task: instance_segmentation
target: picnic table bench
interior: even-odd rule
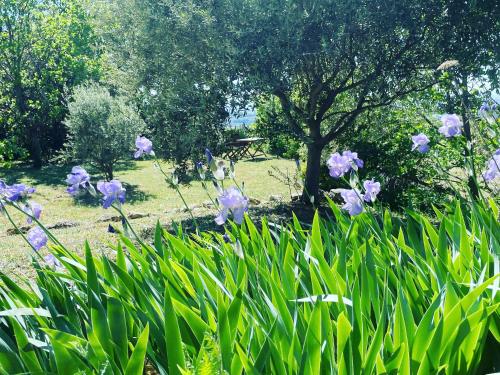
[[[265,138],[254,137],[252,138],[247,138],[237,139],[226,144],[227,150],[225,154],[224,153],[224,158],[231,160],[238,160],[246,158],[254,159],[259,156],[267,156],[262,148],[264,144]]]

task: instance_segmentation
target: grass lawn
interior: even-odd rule
[[[75,200],[66,193],[65,179],[71,168],[70,166],[48,166],[39,171],[26,167],[18,167],[0,172],[0,177],[10,184],[20,182],[34,186],[37,190],[32,199],[43,206],[42,222],[48,226],[67,224],[72,227],[53,230],[54,234],[69,248],[81,253],[83,241],[88,240],[94,249],[107,249],[106,243],[114,241],[114,235],[107,233],[110,216],[116,216],[115,211],[103,209],[95,199],[89,196]],[[150,230],[158,220],[164,225],[189,219],[189,214],[181,211],[183,205],[176,192],[165,184],[151,161],[139,161],[128,164],[116,172],[115,177],[124,183],[127,193],[127,201],[124,208],[127,213],[149,214],[148,217],[130,220],[136,230],[141,231]],[[288,168],[293,173],[295,166],[293,161],[278,159],[264,159],[253,161],[242,161],[236,164],[236,174],[238,183],[244,182],[246,192],[252,197],[266,202],[270,195],[282,195],[285,199],[289,200],[289,190],[287,186],[269,175],[268,171],[274,166],[284,171]],[[24,274],[29,271],[29,249],[20,236],[7,233],[10,226],[6,218],[0,214],[0,249],[2,256],[0,260],[0,270],[7,273]],[[189,205],[199,205],[209,200],[199,181],[194,181],[189,185],[182,186],[181,190]],[[217,212],[214,208],[200,208],[194,210],[195,216],[203,216],[206,220]],[[25,225],[24,219],[15,214],[17,224]],[[94,175],[91,181],[95,182],[100,178]],[[216,192],[211,188],[211,192],[214,197]],[[228,179],[225,186],[232,184]],[[115,223],[116,227],[121,227],[119,223]]]

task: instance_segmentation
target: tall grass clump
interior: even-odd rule
[[[83,259],[59,244],[50,245],[54,258],[50,264],[34,259],[36,281],[20,283],[0,273],[0,372],[4,374],[81,373],[118,374],[141,374],[145,368],[160,374],[372,374],[472,374],[498,371],[500,342],[499,209],[493,202],[468,204],[458,201],[442,210],[435,209],[435,219],[411,211],[399,218],[367,211],[351,218],[330,201],[331,213],[322,218],[316,215],[311,227],[304,227],[295,216],[288,226],[271,225],[264,220],[258,227],[246,215],[242,225],[229,225],[225,236],[218,233],[172,234],[158,226],[152,243],[133,241],[122,234],[115,248],[115,256],[95,255],[87,245]]]

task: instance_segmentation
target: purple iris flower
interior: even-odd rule
[[[33,222],[32,216],[33,217],[38,220],[39,220],[43,209],[41,205],[35,202],[29,202],[29,204],[26,204],[24,208],[23,207],[23,211],[29,215],[30,215],[27,219],[27,223],[30,224]]]
[[[363,184],[365,191],[364,200],[367,202],[373,202],[375,201],[378,194],[380,193],[381,187],[380,183],[373,180],[365,180]]]
[[[213,156],[211,152],[207,147],[205,150],[205,155],[207,159],[207,163],[210,165],[213,159]]]
[[[356,152],[352,152],[349,150],[345,151],[344,151],[342,155],[348,158],[351,164],[353,169],[357,170],[359,168],[363,168],[364,164],[363,160],[362,160],[358,158],[358,154]]]
[[[47,245],[48,239],[44,231],[39,227],[35,227],[30,230],[27,235],[28,242],[30,243],[33,248],[37,251]]]
[[[108,209],[116,200],[120,203],[124,203],[125,201],[126,190],[122,186],[121,182],[117,180],[112,180],[108,182],[100,181],[97,185],[97,189],[104,195],[103,204],[103,208]]]
[[[327,165],[329,169],[329,173],[331,177],[336,178],[340,178],[351,169],[351,163],[348,157],[341,155],[338,153],[333,153],[327,161]]]
[[[479,110],[480,114],[482,112],[489,112],[490,110],[490,105],[489,107],[488,103],[484,102],[481,106]]]
[[[364,208],[361,198],[360,192],[353,189],[341,189],[340,193],[344,201],[344,206],[343,204],[342,209],[347,210],[351,216],[356,216],[363,212]]]
[[[205,180],[205,170],[202,162],[197,162],[196,165],[196,169],[199,175],[202,180]]]
[[[458,136],[461,134],[462,122],[459,117],[455,114],[446,114],[440,117],[443,125],[437,130],[447,138]]]
[[[241,224],[244,218],[244,214],[248,209],[249,199],[243,195],[241,191],[237,187],[232,186],[222,192],[218,199],[220,204],[221,204],[222,208],[215,220],[218,225],[221,225],[225,223],[228,217],[229,213],[232,213],[234,220],[237,224]]]
[[[5,189],[7,186],[3,180],[0,180],[0,212],[1,212],[4,206],[4,201],[3,196],[4,198],[4,193]]]
[[[491,124],[495,124],[497,117],[498,119],[498,114],[496,113],[497,105],[495,104],[489,106],[488,103],[483,103],[478,112],[479,117],[485,120]]]
[[[45,256],[44,259],[48,266],[52,268],[61,268],[62,266],[61,262],[52,254],[49,254]]]
[[[23,184],[15,184],[10,186],[2,182],[2,186],[0,186],[0,193],[9,201],[13,202],[24,199],[30,194],[35,193],[35,188],[28,187]]]
[[[75,196],[79,193],[79,189],[89,187],[90,183],[90,176],[85,169],[79,166],[74,166],[71,171],[71,173],[67,175],[66,183],[71,186],[67,187],[67,191],[70,195]]]
[[[413,144],[412,151],[417,150],[421,153],[425,153],[429,151],[429,147],[428,143],[431,141],[429,139],[425,134],[421,133],[420,134],[413,136],[412,137]]]
[[[137,149],[135,153],[134,154],[134,158],[139,158],[144,154],[153,156],[155,155],[153,149],[152,151],[153,146],[152,142],[147,138],[142,136],[138,136],[136,139],[135,144]]]
[[[7,187],[7,184],[2,180],[0,180],[0,197],[1,199],[4,195],[4,192]],[[0,198],[0,209],[2,206],[2,201]]]
[[[117,233],[117,231],[110,223],[108,226],[108,233],[112,233],[113,234]]]
[[[493,159],[490,159],[488,163],[488,167],[487,171],[483,174],[484,179],[488,182],[492,181],[498,177],[500,177],[500,149],[498,149],[494,154],[492,158]]]
[[[338,152],[331,155],[327,162],[327,166],[328,166],[331,177],[335,178],[339,178],[341,177],[352,169],[354,170],[358,170],[358,168],[363,168],[364,164],[363,160],[359,159],[357,153],[347,150],[340,155]]]

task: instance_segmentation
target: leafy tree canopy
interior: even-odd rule
[[[90,78],[98,78],[100,70],[99,54],[94,33],[89,21],[89,16],[82,3],[78,0],[0,0],[0,112],[0,136],[16,140],[28,150],[35,166],[39,167],[44,159],[64,144],[66,133],[62,121],[66,113],[65,92],[70,88]]]
[[[105,175],[108,180],[113,179],[114,166],[120,161],[129,159],[132,154],[135,138],[144,131],[145,125],[135,108],[128,103],[124,97],[114,97],[110,95],[108,89],[97,84],[88,84],[90,85],[79,86],[75,89],[69,104],[69,113],[65,123],[68,128],[70,136],[70,145],[75,157],[80,160],[89,162]]]
[[[351,129],[357,118],[364,112],[388,105],[407,94],[427,89],[436,82],[440,74],[436,69],[443,61],[457,55],[477,54],[477,58],[468,58],[465,66],[478,67],[469,71],[477,76],[488,66],[488,71],[493,71],[493,61],[499,57],[493,53],[498,44],[498,16],[498,6],[489,1],[481,2],[424,1],[336,0],[306,1],[220,0],[213,5],[212,13],[221,31],[219,40],[229,40],[231,47],[229,51],[238,83],[243,91],[256,92],[276,97],[280,100],[283,113],[288,123],[288,132],[307,143],[308,149],[305,195],[317,195],[321,152],[330,142]],[[474,39],[472,30],[482,35]],[[481,21],[490,23],[481,28]]]
[[[308,158],[305,189],[310,196],[318,194],[321,151],[333,140],[351,127],[359,115],[366,111],[387,105],[409,93],[425,89],[434,84],[437,76],[434,72],[443,57],[434,51],[443,39],[442,35],[447,28],[447,10],[451,3],[437,0],[416,1],[344,0],[298,1],[265,0],[190,0],[181,2],[171,1],[157,1],[132,2],[144,17],[135,17],[143,26],[142,43],[136,43],[144,60],[150,63],[142,77],[153,82],[161,76],[161,87],[195,87],[199,90],[208,89],[224,92],[229,102],[243,102],[257,95],[274,96],[280,101],[283,113],[287,120],[289,133],[308,144]]]

